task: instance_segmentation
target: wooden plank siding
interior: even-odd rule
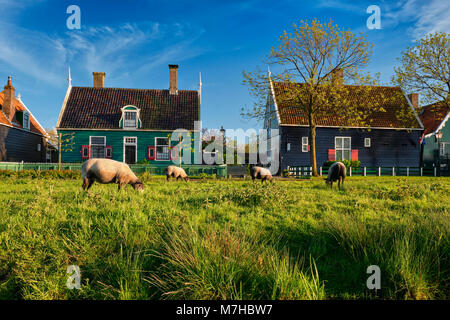
[[[99,130],[65,130],[59,129],[59,132],[66,134],[74,132],[74,147],[72,152],[66,151],[62,151],[61,156],[62,162],[72,163],[83,162],[86,160],[82,158],[81,150],[83,145],[89,145],[89,136],[106,136],[106,146],[112,146],[112,159],[122,162],[124,159],[124,137],[137,137],[137,162],[144,160],[148,160],[148,146],[155,146],[155,138],[158,137],[164,138],[169,136],[170,132],[147,131],[131,130],[124,131],[120,130],[115,131]],[[171,161],[163,161],[151,160],[150,163],[161,164],[168,164],[173,162]],[[174,145],[179,144],[175,140]]]
[[[46,162],[46,147],[44,143],[44,139],[41,135],[14,128],[8,126],[0,125],[0,161],[25,162]],[[38,151],[38,144],[41,144],[41,151]]]
[[[425,138],[425,143],[423,147],[424,148],[423,155],[423,163],[425,167],[432,167],[438,165],[439,147],[435,135]],[[446,154],[450,154],[450,121],[447,121],[441,130],[442,134],[442,138],[440,139],[440,143],[447,143],[445,150]],[[441,156],[441,158],[446,158],[446,156]]]
[[[421,134],[421,130],[372,129],[371,131],[356,128],[346,129],[320,127],[316,129],[316,150],[317,164],[320,168],[328,159],[328,149],[335,149],[335,137],[351,137],[351,150],[358,149],[358,157],[361,162],[361,166],[366,166],[371,167],[380,166],[389,167],[387,166],[418,167],[420,162],[420,147],[418,141]],[[310,152],[302,152],[301,147],[301,138],[309,136],[309,128],[297,126],[281,126],[281,132],[280,165],[281,169],[285,169],[289,166],[310,166]],[[371,147],[364,147],[364,138],[371,138]],[[290,143],[290,151],[287,151],[287,143]]]

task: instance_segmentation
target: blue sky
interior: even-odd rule
[[[92,86],[92,71],[106,72],[105,86],[112,87],[167,89],[169,85],[168,64],[179,64],[179,89],[197,89],[199,72],[202,72],[202,114],[203,128],[249,128],[258,126],[257,122],[241,119],[240,108],[252,105],[252,99],[243,83],[242,70],[253,71],[257,66],[264,67],[262,60],[277,43],[278,37],[295,22],[317,18],[323,22],[333,19],[338,25],[357,33],[363,31],[375,47],[367,72],[381,72],[382,81],[389,81],[402,50],[427,33],[435,31],[450,32],[450,0],[351,1],[337,0],[288,0],[270,1],[260,0],[238,1],[167,1],[139,0],[131,1],[21,0],[0,0],[0,86],[6,84],[8,74],[13,76],[13,84],[25,103],[44,127],[50,128],[55,126],[67,87],[67,71],[70,64],[73,86]],[[367,15],[366,10],[369,5],[378,5],[381,9],[381,30],[369,30],[366,26]],[[67,7],[74,4],[81,8],[81,30],[70,30],[66,27]]]

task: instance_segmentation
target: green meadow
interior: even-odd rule
[[[93,185],[88,194],[81,190],[82,179],[2,177],[0,183],[0,299],[449,299],[450,178],[404,177],[348,177],[343,190],[327,189],[322,179],[279,180],[272,184],[239,180],[200,179],[189,182],[165,182],[164,178],[144,175],[145,193],[137,193],[130,187],[119,192],[116,185]],[[381,290],[369,290],[366,285],[369,265],[378,265],[381,271]],[[81,289],[67,289],[69,265],[78,265],[81,271]]]

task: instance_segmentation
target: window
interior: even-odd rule
[[[307,152],[309,151],[308,138],[309,137],[302,137],[302,152]]]
[[[136,128],[137,126],[137,113],[134,111],[125,111],[124,114],[124,128]]]
[[[371,138],[365,138],[364,141],[364,147],[368,147],[367,148],[371,147]]]
[[[26,111],[24,111],[23,114],[23,128],[29,130],[30,128],[30,117],[28,112]]]
[[[137,144],[137,138],[135,137],[125,137],[125,144]]]
[[[38,144],[37,147],[37,151],[40,152],[41,150],[41,144]]]
[[[291,147],[291,144],[289,143],[287,143],[287,151],[290,151]]]
[[[169,140],[166,136],[166,138],[155,138],[156,154],[156,160],[168,160],[170,159],[169,146],[170,148],[169,141]]]
[[[89,159],[89,153],[90,155],[89,149],[90,151],[90,146],[86,145],[84,145],[83,147],[82,145],[82,149],[81,151],[82,155],[82,159]]]
[[[446,153],[448,153],[450,148],[450,143],[440,143],[439,148],[439,152],[440,156],[446,156]]]
[[[110,158],[111,160],[112,156],[112,148],[111,146],[107,146],[105,149],[105,156],[106,158]]]
[[[119,125],[124,129],[136,129],[141,127],[141,122],[139,118],[140,116],[140,109],[134,106],[130,105],[129,105],[122,108],[122,117],[121,117]]]
[[[91,157],[94,158],[105,158],[105,157],[106,137],[102,136],[90,136],[90,143]]]
[[[336,160],[351,160],[351,138],[349,137],[335,137],[335,146],[336,154],[335,152]]]

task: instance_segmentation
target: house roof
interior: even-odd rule
[[[36,133],[46,136],[47,136],[47,132],[45,130],[39,123],[37,120],[23,103],[22,101],[16,98],[14,98],[14,103],[16,111],[28,111],[30,115],[30,131]],[[23,126],[16,122],[12,122],[7,119],[5,115],[1,110],[0,113],[0,124],[2,124],[14,127],[23,129]],[[0,105],[2,105],[3,107],[4,99],[4,91],[0,92]]]
[[[121,108],[128,105],[134,106],[140,109],[140,118],[142,125],[141,129],[166,130],[174,130],[180,128],[190,130],[194,130],[194,121],[200,120],[200,99],[199,92],[194,90],[178,90],[178,94],[169,94],[169,90],[132,89],[122,88],[76,87],[71,87],[70,92],[59,123],[59,128],[108,129],[119,129],[119,122],[122,116]]]
[[[450,111],[450,106],[443,101],[440,101],[435,103],[428,105],[422,108],[422,110],[419,115],[422,122],[424,126],[424,134],[427,135],[434,133],[440,126],[443,121],[448,118]]]
[[[349,119],[342,114],[339,114],[334,108],[330,108],[330,113],[325,116],[321,116],[315,119],[317,126],[328,127],[359,127],[382,128],[421,129],[421,125],[412,107],[399,87],[372,86],[370,96],[371,103],[378,100],[385,111],[373,111],[364,122]],[[296,107],[293,102],[283,98],[291,90],[295,90],[295,86],[303,85],[283,82],[273,82],[273,89],[281,125],[308,125],[308,119],[307,114],[303,112]],[[343,85],[344,89],[341,98],[353,107],[364,106],[367,102],[364,97],[368,94],[361,95],[363,87],[352,85]],[[390,98],[388,104],[382,103],[386,97]]]

